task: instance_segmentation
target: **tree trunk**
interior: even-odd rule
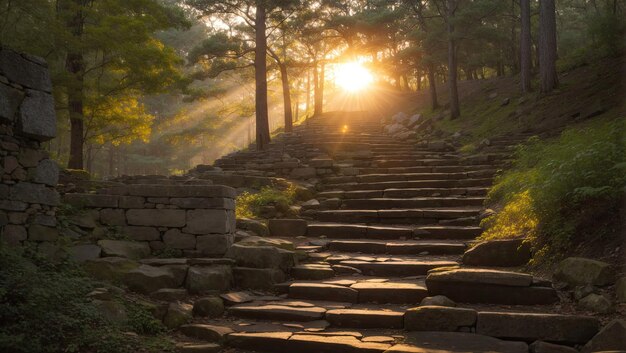
[[[553,0],[540,0],[540,23],[539,30],[540,34],[539,43],[540,47],[539,53],[540,57],[539,66],[541,86],[541,93],[548,93],[558,86],[558,79],[556,71],[556,60],[557,56],[555,4]]]
[[[283,95],[284,107],[284,122],[285,132],[292,132],[293,128],[293,118],[290,89],[288,75],[287,66],[283,63],[279,63],[281,78]]]
[[[79,51],[72,51],[67,54],[65,62],[65,69],[72,77],[72,81],[68,84],[67,89],[68,104],[70,123],[70,154],[68,164],[68,168],[73,169],[83,169],[84,165],[83,155],[84,141],[84,81],[84,76],[85,64],[83,54]],[[60,7],[67,6],[68,10],[76,12],[69,13],[66,24],[73,36],[78,38],[82,37],[84,24],[82,9],[82,2],[74,0],[67,3],[61,3]]]
[[[311,101],[311,72],[310,68],[309,70],[307,70],[306,90],[306,95],[305,112],[305,116],[308,115],[310,109]]]
[[[269,120],[268,112],[267,71],[267,62],[266,53],[267,49],[266,32],[266,14],[265,7],[259,2],[257,2],[255,25],[255,46],[255,81],[256,85],[255,100],[256,124],[256,142],[257,150],[265,150],[270,141]]]
[[[438,108],[439,107],[436,88],[436,82],[434,69],[432,64],[428,64],[427,71],[428,80],[429,84],[429,88],[431,100],[431,109],[434,110]]]
[[[317,116],[323,114],[323,107],[324,75],[324,64],[320,64],[320,67],[318,71],[318,65],[316,62],[314,72],[314,115]]]
[[[531,91],[531,43],[530,0],[520,0],[521,14],[521,23],[520,46],[520,58],[521,74],[520,72],[521,88],[523,93],[527,93]]]
[[[454,22],[455,21],[454,17],[456,9],[456,0],[448,0],[448,16],[447,23],[449,40],[448,41],[448,56],[450,103],[450,115],[451,119],[457,119],[460,115],[460,111],[458,95],[457,80],[457,61],[456,44]]]

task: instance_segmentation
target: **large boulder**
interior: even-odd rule
[[[85,269],[89,274],[97,279],[113,282],[119,281],[130,271],[140,266],[140,264],[132,260],[118,257],[105,257],[107,258],[102,258],[86,261],[83,265]]]
[[[206,297],[200,298],[194,302],[193,311],[194,315],[205,317],[217,317],[223,314],[225,309],[223,300],[217,296]]]
[[[294,252],[270,246],[247,246],[236,244],[230,248],[225,256],[234,259],[238,266],[257,268],[275,268],[288,272],[290,268],[294,266],[296,261]]]
[[[269,290],[273,289],[275,284],[285,281],[286,277],[282,270],[274,268],[259,268],[235,267],[233,270],[235,287],[245,289]]]
[[[597,313],[605,314],[609,313],[613,311],[613,305],[611,301],[604,296],[599,294],[591,293],[583,298],[577,303],[580,309]]]
[[[239,229],[246,230],[254,233],[260,236],[265,236],[269,235],[269,230],[267,225],[260,221],[247,218],[238,218],[236,221],[236,227]]]
[[[553,282],[563,284],[568,287],[583,286],[587,285],[604,286],[614,283],[615,279],[615,274],[611,265],[607,263],[591,259],[575,257],[571,257],[562,261],[558,264],[553,276]]]
[[[507,239],[503,240],[486,241],[479,243],[464,253],[462,260],[464,264],[472,266],[483,266],[506,267],[520,266],[526,264],[531,258],[530,243],[524,241],[524,239]]]
[[[193,307],[191,305],[183,303],[170,303],[167,312],[164,317],[163,322],[165,326],[172,329],[177,328],[190,322],[193,320],[192,311]]]
[[[158,267],[146,265],[141,265],[125,274],[123,282],[132,290],[144,294],[149,294],[163,288],[175,288],[181,286],[184,280],[186,271],[175,271],[174,269],[164,266]]]
[[[189,268],[185,282],[187,290],[192,294],[197,294],[211,292],[228,290],[231,287],[233,280],[232,270],[230,266],[217,265],[219,266],[212,266],[208,267],[200,266],[193,266]]]
[[[626,351],[626,320],[619,320],[617,319],[612,321],[608,324],[583,347],[580,353],[586,353],[606,351]]]

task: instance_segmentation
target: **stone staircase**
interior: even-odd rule
[[[228,306],[226,318],[196,318],[194,323],[180,329],[189,338],[202,341],[207,332],[220,338],[211,340],[240,351],[287,352],[398,352],[534,352],[538,346],[555,348],[541,352],[576,352],[570,347],[583,345],[598,332],[600,324],[596,318],[579,315],[561,304],[559,294],[548,280],[501,268],[483,268],[464,265],[460,257],[481,233],[480,222],[483,212],[483,202],[496,172],[509,162],[513,146],[526,140],[529,135],[507,136],[491,139],[478,155],[462,155],[449,145],[428,141],[413,144],[396,140],[384,134],[380,119],[363,113],[353,114],[337,113],[311,119],[292,134],[273,143],[269,152],[246,152],[228,156],[215,163],[224,170],[306,179],[317,185],[316,202],[306,202],[299,220],[271,220],[272,237],[294,242],[301,261],[290,269],[288,281],[275,284],[273,292],[258,291],[231,293],[222,296]],[[200,352],[197,342],[188,346],[188,352]]]

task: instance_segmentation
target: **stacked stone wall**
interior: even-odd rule
[[[42,143],[56,137],[56,120],[51,82],[47,66],[44,60],[28,55],[20,54],[9,49],[0,47],[0,177],[0,237],[6,243],[17,245],[29,242],[43,249],[56,240],[57,236],[55,212],[60,200],[59,194],[55,189],[58,180],[59,168],[43,149]]]
[[[218,257],[224,255],[233,242],[235,230],[235,189],[225,186],[203,185],[155,185],[135,184],[102,189],[97,194],[83,193],[69,193],[64,195],[64,202],[78,210],[79,218],[88,218],[94,229],[114,228],[119,230],[120,239],[101,239],[96,242],[99,249],[89,252],[93,256],[77,255],[81,259],[100,256],[146,257],[167,249],[180,250],[185,257]],[[101,233],[111,234],[110,229]]]

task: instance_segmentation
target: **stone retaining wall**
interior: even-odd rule
[[[223,256],[233,243],[235,230],[235,189],[225,186],[203,185],[156,185],[134,184],[99,190],[99,194],[77,193],[64,194],[64,202],[73,206],[78,210],[83,218],[90,218],[99,227],[119,229],[122,241],[100,239],[98,243],[104,256],[147,257],[152,253],[170,249],[181,250],[185,257]],[[86,257],[78,255],[82,260]]]
[[[42,149],[42,143],[56,137],[56,120],[51,82],[46,63],[43,59],[18,53],[0,46],[0,175],[2,179],[0,183],[0,238],[7,243],[14,245],[22,244],[26,241],[36,243],[42,250],[57,238],[55,211],[59,201],[59,195],[53,186],[57,185],[59,170],[57,165]]]

